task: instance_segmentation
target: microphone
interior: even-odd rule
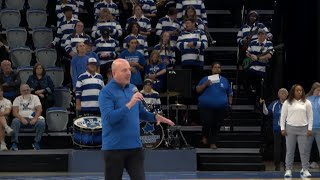
[[[141,102],[145,108],[149,111],[150,111],[150,109],[148,105],[145,101],[146,100],[142,99]],[[137,88],[138,87],[135,87],[131,90],[135,93],[139,92]]]

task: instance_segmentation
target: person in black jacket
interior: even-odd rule
[[[31,91],[31,93],[38,96],[42,105],[43,110],[41,115],[45,117],[46,112],[47,108],[52,107],[54,103],[54,99],[52,93],[53,95],[54,85],[52,79],[47,75],[46,74],[45,68],[40,64],[38,63],[34,65],[33,70],[33,75],[30,75],[27,81],[27,83],[30,87]]]

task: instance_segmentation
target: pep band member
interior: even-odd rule
[[[141,93],[137,91],[136,86],[130,83],[131,73],[129,62],[124,59],[116,59],[112,65],[112,71],[113,79],[101,90],[99,97],[99,106],[102,118],[102,149],[104,153],[105,169],[105,179],[110,180],[118,180],[122,179],[123,169],[126,168],[131,180],[145,180],[144,163],[144,156],[140,139],[140,119],[146,121],[156,121],[158,125],[162,122],[172,126],[175,124],[172,121],[158,114],[154,114],[145,110],[144,106],[139,101],[143,101],[143,97]]]

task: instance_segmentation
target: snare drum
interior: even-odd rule
[[[91,116],[87,116],[89,117],[82,117],[75,120],[73,124],[73,134],[72,139],[74,143],[75,144],[81,147],[101,147],[102,143],[102,130],[101,117]]]
[[[161,125],[156,125],[156,122],[151,122],[141,121],[140,124],[140,139],[144,148],[149,149],[154,149],[161,145],[162,142],[164,138],[164,131],[162,126]]]

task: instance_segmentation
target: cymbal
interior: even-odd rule
[[[186,107],[186,105],[177,103],[178,104],[170,104],[169,107]]]
[[[159,96],[162,97],[172,97],[177,96],[181,93],[175,92],[171,91],[173,92],[168,92],[160,93]]]

